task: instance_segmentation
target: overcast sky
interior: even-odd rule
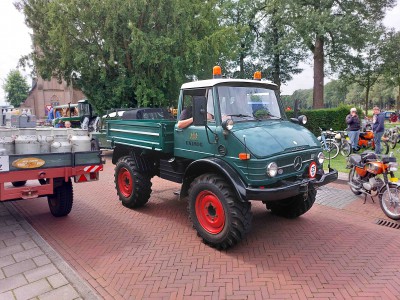
[[[20,57],[31,52],[31,46],[30,29],[28,29],[24,23],[24,16],[16,10],[13,5],[13,0],[0,0],[0,85],[0,105],[4,105],[4,92],[2,86],[7,75],[11,70],[16,68]],[[294,76],[293,80],[282,87],[282,94],[292,94],[295,90],[312,88],[313,84],[313,78],[312,63],[311,59],[308,63],[301,66],[304,70],[301,74]],[[399,31],[400,29],[400,5],[397,5],[396,7],[388,12],[384,22],[387,27],[392,27]],[[27,77],[29,85],[31,84],[31,79]]]

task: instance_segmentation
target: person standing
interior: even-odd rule
[[[374,135],[375,151],[376,154],[381,154],[381,140],[383,136],[384,132],[384,122],[385,118],[383,113],[381,113],[380,108],[376,106],[373,109],[373,131]]]
[[[351,144],[353,151],[353,152],[357,152],[359,150],[358,143],[359,136],[360,132],[360,122],[359,117],[358,117],[356,108],[351,108],[350,110],[350,114],[346,116],[346,122],[348,126],[347,128],[349,139],[350,137]]]

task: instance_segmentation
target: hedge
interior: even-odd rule
[[[308,120],[307,124],[304,126],[316,135],[320,135],[320,131],[319,128],[326,129],[341,130],[345,130],[347,126],[345,119],[350,111],[351,106],[342,106],[335,108],[324,109],[306,110],[299,110],[298,116],[302,115],[306,115]],[[289,119],[294,117],[294,111],[286,111],[286,115]],[[361,110],[357,109],[357,113],[361,121],[363,114]]]

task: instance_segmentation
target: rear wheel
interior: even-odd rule
[[[323,151],[324,156],[328,159],[329,158],[333,159],[334,158],[338,155],[339,151],[339,146],[335,141],[331,139],[327,139],[326,142],[321,141],[321,143]]]
[[[362,193],[358,190],[361,189],[361,184],[359,183],[360,179],[360,175],[355,171],[355,167],[353,166],[350,171],[349,174],[349,183],[353,185],[350,185],[351,192],[352,191],[355,195],[359,195]]]
[[[69,214],[72,208],[73,202],[73,187],[70,178],[68,182],[62,181],[61,185],[54,188],[54,195],[48,195],[48,204],[51,212],[53,216],[58,217],[65,216]]]
[[[388,154],[389,152],[389,143],[386,141],[381,141],[381,150],[383,154]]]
[[[144,206],[148,201],[150,197],[151,193],[151,187],[152,185],[150,176],[137,170],[133,159],[129,155],[124,157],[120,158],[116,165],[115,170],[114,178],[117,192],[119,198],[124,206],[130,208],[136,208]]]
[[[386,216],[394,220],[399,220],[400,218],[400,187],[396,185],[390,185],[388,190],[386,186],[383,187],[381,191],[379,199],[380,199],[380,205],[382,209]]]
[[[282,200],[270,203],[266,203],[266,207],[271,210],[272,213],[279,216],[292,219],[300,216],[307,212],[311,208],[315,201],[317,192],[314,187],[310,186],[306,194],[301,194]]]
[[[390,134],[388,142],[391,149],[394,149],[396,147],[398,139],[398,134],[396,133],[391,133],[391,136]]]
[[[251,206],[250,201],[243,202],[238,199],[232,189],[224,178],[216,174],[209,173],[197,177],[192,183],[189,192],[189,204],[188,208],[191,221],[198,234],[203,240],[207,244],[218,249],[226,249],[233,246],[243,239],[250,228],[252,219]]]

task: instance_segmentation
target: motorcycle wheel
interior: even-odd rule
[[[347,157],[351,154],[352,150],[352,148],[350,144],[346,139],[342,144],[341,151],[340,151],[343,156]]]
[[[336,157],[339,153],[339,146],[334,140],[328,139],[326,141],[326,146],[328,147],[325,147],[325,143],[323,142],[321,142],[323,153],[326,159],[327,159],[330,157],[332,159]]]
[[[360,180],[360,175],[355,171],[355,167],[353,166],[350,171],[349,174],[349,183],[351,183],[355,185],[358,185],[358,181]],[[355,188],[350,185],[350,188],[352,192],[356,195],[360,195],[362,193],[357,189]]]
[[[394,220],[399,220],[400,218],[400,187],[396,185],[391,184],[390,186],[389,184],[389,191],[385,185],[381,190],[379,197],[381,209],[382,209],[386,216]],[[390,192],[391,198],[390,200],[389,194]]]
[[[391,137],[390,135],[389,144],[391,149],[394,149],[396,146],[398,141],[398,137],[397,133],[392,133]]]

